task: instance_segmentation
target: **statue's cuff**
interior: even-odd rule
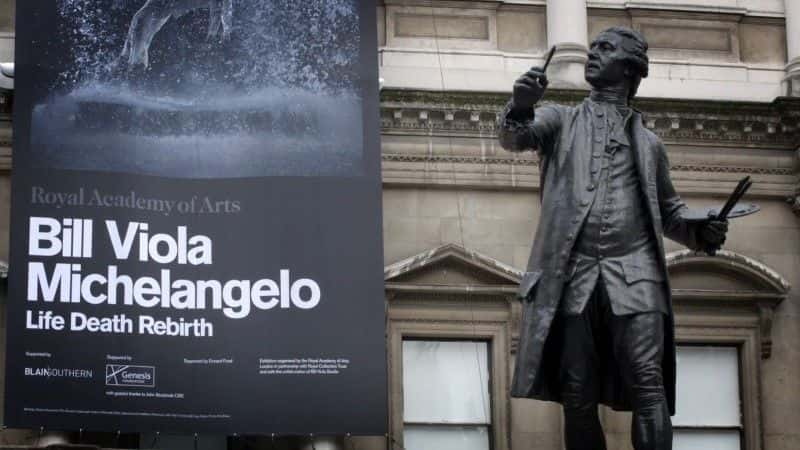
[[[506,106],[500,117],[501,119],[499,126],[506,131],[516,134],[530,133],[535,118],[533,108],[530,109],[530,115],[522,115],[518,113],[515,114],[512,110],[513,109],[513,105],[510,101]]]

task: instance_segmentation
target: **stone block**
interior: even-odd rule
[[[15,18],[16,0],[0,0],[0,33],[14,33],[15,29],[14,22]]]
[[[394,17],[394,36],[404,38],[428,38],[451,39],[466,39],[489,40],[489,23],[488,16],[465,16],[432,14],[418,13],[397,13]]]
[[[549,432],[512,432],[511,437],[511,448],[515,450],[519,449],[522,450],[532,449],[541,450],[561,450],[563,439],[560,434]]]
[[[546,402],[529,399],[515,399],[511,399],[511,423],[512,433],[535,433],[552,434],[560,437],[561,433],[562,412],[560,404],[550,402]]]
[[[669,67],[669,79],[675,79],[680,80],[689,78],[689,69],[688,65],[682,64],[670,64]]]
[[[785,25],[780,21],[764,21],[746,20],[741,24],[739,29],[740,49],[742,62],[749,64],[761,64],[774,65],[782,68],[787,60],[786,45],[786,34]]]
[[[458,218],[445,218],[441,220],[440,239],[442,243],[455,243],[460,245],[463,239],[461,220]]]
[[[418,205],[418,209],[417,213],[419,217],[430,218],[456,218],[464,214],[459,205],[463,200],[466,194],[450,190],[423,190],[417,191]]]
[[[632,415],[630,412],[624,412],[616,411],[604,406],[600,406],[601,415],[601,419],[604,429],[607,434],[626,434],[630,431]]]
[[[730,66],[714,65],[698,65],[700,64],[690,66],[689,71],[691,79],[702,80],[728,81],[743,82],[748,82],[748,74],[746,68]]]
[[[386,10],[384,6],[379,6],[376,8],[377,22],[378,46],[381,47],[386,45]]]
[[[530,244],[522,246],[518,246],[514,248],[513,259],[511,263],[513,267],[519,270],[526,270],[529,259],[533,240],[532,239]]]
[[[390,216],[409,217],[413,217],[418,215],[419,203],[419,191],[414,189],[404,189],[400,190],[392,189],[383,189],[383,208],[384,220]]]
[[[494,219],[522,219],[531,220],[539,216],[540,201],[537,194],[524,192],[485,191],[483,192],[468,192],[460,196],[462,214],[466,217],[470,217]]]
[[[638,97],[667,98],[674,98],[677,92],[681,99],[697,100],[704,99],[709,100],[734,101],[771,102],[778,97],[784,94],[780,83],[757,83],[748,80],[748,69],[742,67],[734,68],[730,72],[716,68],[705,68],[694,66],[690,68],[690,77],[686,79],[674,79],[648,78],[643,81],[638,93]],[[783,71],[775,70],[773,74],[783,77]],[[731,81],[732,77],[741,81]],[[650,64],[660,64],[654,62]]]
[[[625,12],[620,10],[598,9],[590,8],[588,12],[588,37],[587,42],[591,42],[600,32],[614,26],[620,26],[631,27],[631,20],[630,15]]]
[[[396,240],[426,244],[430,247],[434,247],[440,244],[440,219],[436,218],[429,218],[413,217],[407,218],[395,217],[391,217],[384,222],[384,235],[386,241]]]
[[[800,448],[800,434],[791,433],[777,433],[775,434],[765,434],[764,439],[764,448],[768,450],[795,450]],[[794,425],[791,429],[795,429]]]
[[[441,49],[497,49],[497,28],[496,15],[493,11],[486,9],[454,8],[442,8],[426,6],[404,6],[386,5],[387,21],[387,45],[391,47]]]
[[[606,432],[606,442],[608,450],[633,450],[631,441],[630,432]]]
[[[505,11],[501,10],[497,14],[498,47],[501,51],[517,53],[527,53],[536,54],[544,52],[547,48],[546,19],[544,12],[525,12],[518,10]]]
[[[465,242],[472,242],[484,245],[524,245],[528,244],[532,241],[534,230],[534,223],[532,219],[481,219],[463,218],[462,225]],[[508,258],[505,260],[509,261],[514,258]]]

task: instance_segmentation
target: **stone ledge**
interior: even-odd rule
[[[699,101],[642,98],[634,101],[634,106],[642,111],[646,126],[668,143],[693,144],[716,146],[736,146],[755,148],[796,149],[800,144],[800,98],[781,98],[769,103]],[[496,137],[496,117],[509,98],[509,94],[385,90],[381,96],[381,125],[383,133],[427,135]],[[542,103],[578,104],[586,96],[586,91],[550,90]]]
[[[666,144],[671,157],[674,184],[682,193],[727,195],[741,176],[752,175],[756,183],[749,195],[763,198],[794,199],[798,184],[794,151],[800,144],[800,99],[782,98],[770,103],[707,102],[642,98],[634,104],[645,113],[645,122]],[[508,94],[390,90],[383,92],[381,107],[383,179],[387,185],[458,186],[485,189],[508,189],[537,190],[539,182],[538,157],[532,152],[508,153],[496,143],[496,118],[508,98]],[[545,102],[576,104],[587,94],[583,91],[549,90]]]

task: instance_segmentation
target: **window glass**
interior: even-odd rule
[[[403,341],[403,366],[404,422],[431,424],[488,424],[490,420],[489,378],[487,353],[489,344],[483,342],[447,341]]]
[[[740,433],[738,430],[676,430],[674,433],[673,446],[673,450],[695,450],[699,449],[708,450],[741,450]]]
[[[405,425],[404,432],[404,446],[406,450],[489,450],[489,438],[488,427],[484,426],[438,426],[416,425]]]
[[[680,346],[677,352],[677,373],[676,414],[673,418],[674,426],[711,427],[737,427],[741,425],[741,415],[738,350],[732,347]]]

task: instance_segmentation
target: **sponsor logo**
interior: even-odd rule
[[[155,387],[155,366],[115,365],[106,365],[106,385],[111,386],[151,387]]]
[[[89,370],[70,368],[35,367],[26,367],[24,370],[24,375],[28,377],[64,378],[85,379],[91,379],[93,376],[93,371]]]

